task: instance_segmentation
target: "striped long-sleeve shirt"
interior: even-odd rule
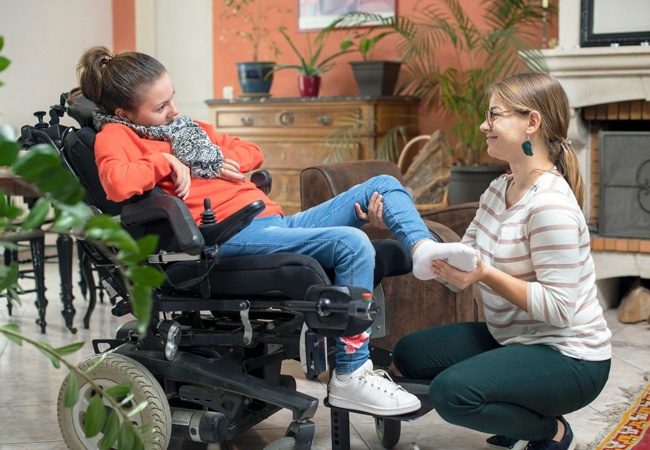
[[[484,284],[480,284],[486,321],[490,331],[496,340],[503,345],[516,344],[541,344],[551,346],[569,357],[593,361],[611,359],[610,333],[597,297],[594,265],[590,251],[590,236],[583,214],[566,180],[556,170],[543,174],[518,203],[506,209],[505,194],[511,175],[504,175],[493,181],[481,198],[479,211],[462,240],[478,249],[484,262],[512,276],[527,282],[527,313],[499,295]]]

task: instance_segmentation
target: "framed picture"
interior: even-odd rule
[[[324,28],[337,18],[346,13],[353,12],[363,12],[376,14],[388,17],[396,15],[396,0],[298,0],[298,26],[299,30],[312,30]]]
[[[581,0],[581,12],[580,43],[581,47],[589,47],[619,45],[638,45],[644,42],[650,42],[650,2],[646,0],[619,0],[615,2],[610,0]]]

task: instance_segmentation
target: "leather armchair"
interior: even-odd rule
[[[472,287],[455,293],[440,283],[433,281],[419,281],[411,273],[401,276],[384,278],[382,285],[387,303],[386,321],[389,333],[384,337],[372,339],[371,344],[392,350],[399,338],[413,331],[441,324],[483,320],[482,307],[478,296],[476,301]],[[371,160],[363,160],[319,165],[304,169],[301,174],[301,206],[303,210],[321,203],[358,184],[376,175],[385,174],[392,175],[402,182],[402,175],[397,165],[389,161]],[[423,212],[423,218],[433,236],[442,242],[453,242],[458,241],[475,214],[478,204],[472,203],[443,208],[436,210]],[[372,239],[391,237],[388,231],[366,225],[363,229]]]

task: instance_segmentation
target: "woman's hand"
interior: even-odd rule
[[[462,271],[441,260],[434,260],[432,263],[432,270],[435,276],[450,284],[454,285],[462,290],[474,283],[474,282],[481,281],[485,278],[490,266],[482,261],[480,254],[477,251],[477,261],[475,269],[469,272]]]
[[[383,204],[382,202],[383,196],[375,192],[372,195],[367,208],[367,212],[364,212],[358,203],[355,204],[355,209],[357,217],[361,220],[367,221],[372,225],[381,229],[387,229],[387,227],[383,220]]]
[[[242,174],[240,170],[241,168],[238,162],[232,159],[224,158],[222,169],[218,177],[226,180],[240,182],[246,181],[246,178],[244,174]]]
[[[175,193],[181,200],[185,201],[189,194],[191,182],[191,175],[190,168],[178,160],[174,155],[163,153],[169,163],[171,170],[170,176],[176,188]]]

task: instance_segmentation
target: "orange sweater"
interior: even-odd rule
[[[96,136],[95,153],[100,179],[109,200],[119,202],[149,190],[157,185],[170,195],[175,195],[175,186],[170,176],[171,168],[162,153],[172,154],[171,144],[167,142],[150,140],[139,137],[135,132],[126,126],[108,122]],[[192,178],[189,194],[185,202],[195,220],[199,224],[204,198],[210,198],[212,207],[218,220],[226,218],[244,206],[256,200],[263,200],[267,206],[258,217],[282,214],[281,207],[272,201],[250,181],[240,182],[227,181],[219,178],[213,179]],[[243,173],[258,169],[263,163],[263,154],[257,145],[243,141],[238,138],[216,133],[212,126],[196,121],[208,135],[211,141],[220,147],[225,158],[233,159],[239,163]]]

